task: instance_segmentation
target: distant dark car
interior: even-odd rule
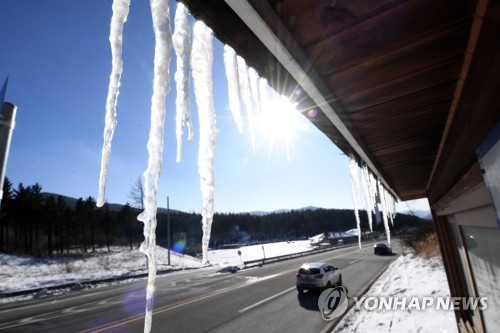
[[[375,255],[386,254],[392,254],[392,250],[390,245],[383,243],[379,243],[374,245],[374,253]]]

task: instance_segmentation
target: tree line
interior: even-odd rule
[[[21,182],[15,190],[7,177],[4,183],[2,203],[0,214],[0,252],[6,252],[35,255],[70,254],[78,253],[95,252],[97,247],[105,246],[109,249],[112,244],[127,244],[131,247],[138,242],[142,227],[135,217],[138,212],[129,205],[124,205],[121,210],[117,212],[111,211],[107,203],[101,208],[97,209],[95,199],[90,196],[86,199],[80,198],[70,205],[63,196],[42,194],[42,186],[38,183],[25,187]]]
[[[43,193],[41,184],[26,186],[21,183],[15,189],[7,177],[4,183],[2,204],[0,214],[0,252],[34,255],[38,256],[88,253],[104,247],[109,251],[112,245],[127,246],[131,249],[139,246],[143,239],[143,224],[136,219],[142,208],[136,203],[135,207],[128,203],[124,205],[106,205],[97,209],[95,199],[91,197],[68,200],[65,196]],[[289,240],[308,237],[324,232],[345,231],[356,227],[353,210],[317,209],[315,210],[301,210],[263,215],[228,213],[216,213],[212,227],[212,246],[239,241],[242,231],[253,241]],[[157,216],[157,243],[164,246],[168,244],[168,230],[170,225],[170,244],[181,235],[189,253],[195,253],[200,246],[202,235],[201,214],[159,209]],[[398,214],[395,221],[396,229],[417,225],[420,220],[414,216]],[[368,230],[367,216],[365,211],[360,211],[362,230]],[[375,224],[375,230],[383,231],[382,224]]]

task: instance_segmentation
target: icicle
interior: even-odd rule
[[[214,193],[216,188],[214,180],[214,163],[218,131],[216,124],[213,95],[212,69],[213,57],[213,39],[212,32],[201,20],[195,23],[193,30],[193,42],[191,62],[195,96],[199,117],[199,126],[200,130],[199,139],[199,144],[198,165],[202,197],[202,222],[203,236],[202,241],[203,263],[208,263],[208,245],[210,240],[211,226],[213,220],[214,210]]]
[[[189,76],[190,46],[191,33],[190,30],[188,12],[184,4],[178,1],[175,16],[175,31],[172,36],[172,41],[177,60],[177,67],[175,75],[176,87],[176,127],[177,151],[176,162],[179,163],[181,161],[182,141],[184,122],[187,122],[188,137],[188,141],[192,140],[194,136],[192,126],[189,99]]]
[[[156,256],[156,233],[157,195],[162,165],[164,130],[166,112],[165,99],[170,87],[169,78],[169,66],[171,55],[171,37],[169,11],[169,0],[150,0],[155,40],[154,67],[154,76],[151,115],[151,127],[147,146],[149,155],[147,168],[144,173],[144,205],[145,209],[137,218],[144,223],[144,241],[139,249],[148,257],[148,282],[146,298],[146,308],[144,332],[150,332],[152,320],[153,300],[157,267]]]
[[[385,196],[385,189],[380,181],[380,180],[377,181],[378,185],[378,191],[382,207],[382,213],[385,230],[388,244],[390,245],[391,237],[390,229],[388,219],[387,212],[387,208]]]
[[[97,204],[98,207],[103,207],[105,200],[105,192],[111,149],[111,144],[116,124],[116,111],[117,101],[119,93],[120,81],[123,68],[122,53],[122,48],[123,26],[126,21],[129,12],[130,0],[114,0],[112,6],[113,13],[110,26],[110,40],[112,56],[112,72],[111,72],[106,103],[106,108],[104,136],[104,140],[102,152],[101,168],[99,182],[99,190]]]
[[[236,56],[236,52],[229,45],[224,45],[224,62],[228,84],[229,107],[232,115],[237,127],[240,134],[243,132],[243,122],[241,114],[240,101],[240,96],[238,76],[238,70]]]
[[[354,212],[356,220],[358,233],[358,245],[361,250],[361,231],[359,214],[358,209],[358,200],[359,194],[358,190],[359,184],[358,169],[358,165],[355,158],[353,154],[349,154],[349,166],[351,182],[352,193],[354,209]]]
[[[368,214],[368,223],[370,226],[370,231],[374,232],[373,231],[373,214],[375,206],[375,197],[377,193],[377,189],[372,183],[372,179],[374,179],[370,172],[367,165],[365,164],[362,169],[362,173],[363,191],[365,195],[366,211],[367,216]]]
[[[395,203],[396,205],[396,200],[394,196],[389,192],[387,190],[386,195],[386,200],[388,207],[388,212],[389,218],[391,222],[391,224],[394,228],[394,219],[396,215],[396,208]]]
[[[249,78],[248,68],[244,59],[239,56],[237,56],[238,75],[240,91],[240,96],[246,109],[249,125],[250,136],[252,149],[254,152],[256,149],[256,142],[255,137],[254,122],[252,102],[252,96]]]
[[[268,110],[268,106],[269,102],[268,97],[268,83],[266,79],[264,78],[259,78],[259,83],[258,81],[259,89],[260,104],[261,106],[261,112],[264,113]]]
[[[254,103],[254,110],[258,112],[260,115],[261,109],[259,91],[259,78],[258,74],[253,68],[249,67],[248,71],[250,87],[251,89],[252,98]]]
[[[370,194],[370,199],[372,203],[371,207],[375,216],[375,218],[376,222],[380,222],[379,218],[380,218],[377,202],[376,200],[377,196],[377,182],[376,178],[373,173],[369,172],[368,171],[369,181],[369,185],[368,183]]]
[[[366,214],[368,218],[368,224],[370,227],[370,231],[373,231],[372,222],[372,210],[371,205],[369,183],[368,169],[365,164],[361,169],[361,182],[363,189],[363,193],[365,197],[366,210]]]
[[[393,196],[387,189],[383,188],[383,198],[385,205],[386,209],[385,213],[392,226],[394,226],[395,206],[395,200]]]
[[[372,204],[373,202],[372,208],[374,208],[376,203],[377,189],[377,181],[373,173],[369,172],[369,188]]]

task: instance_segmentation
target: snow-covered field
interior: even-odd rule
[[[147,273],[145,257],[137,249],[131,250],[121,247],[113,247],[111,254],[101,248],[96,254],[76,257],[41,259],[0,254],[0,292],[7,292],[46,287],[92,280],[109,278],[117,276],[130,276]],[[384,296],[405,297],[418,296],[449,297],[449,289],[443,265],[439,258],[425,259],[410,253],[405,256],[401,256],[391,264],[385,272],[372,286],[365,296]],[[425,311],[379,310],[368,311],[361,306],[358,310],[354,307],[349,311],[338,325],[334,332],[434,332],[457,332],[454,311],[426,309]],[[223,267],[234,265],[241,266],[243,261],[261,259],[265,253],[266,258],[309,250],[309,241],[302,241],[273,243],[249,246],[238,249],[208,250],[208,257],[212,265]],[[158,270],[196,268],[202,268],[201,260],[171,252],[171,266],[167,266],[167,250],[158,247]],[[23,298],[34,297],[30,295],[21,297],[0,299],[0,302],[8,302]]]
[[[145,256],[136,249],[130,250],[125,247],[112,247],[110,254],[104,249],[99,249],[93,254],[74,256],[39,258],[28,256],[17,256],[0,253],[0,292],[11,292],[30,289],[42,288],[79,282],[125,276],[131,276],[147,272]],[[167,266],[167,250],[158,247],[158,267],[160,271],[170,268],[182,268],[201,267],[200,261],[192,257],[179,255],[172,251],[171,258],[171,266]]]
[[[45,288],[60,285],[125,276],[132,276],[147,273],[146,258],[138,249],[129,250],[125,247],[112,247],[109,254],[105,248],[97,249],[96,253],[76,256],[41,258],[37,258],[29,256],[17,256],[0,253],[0,292],[5,293],[40,288]],[[241,265],[243,261],[255,260],[263,258],[264,254],[267,258],[280,255],[310,250],[309,240],[303,241],[273,243],[243,247],[239,249],[213,250],[208,250],[208,257],[211,264],[217,266]],[[202,265],[201,260],[189,256],[171,252],[171,266],[167,265],[168,261],[168,250],[158,246],[157,250],[159,271],[171,269],[202,268],[207,265]],[[237,252],[241,250],[241,257]],[[7,299],[0,299],[4,303]]]

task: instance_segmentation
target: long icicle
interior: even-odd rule
[[[259,85],[259,77],[257,72],[251,67],[249,67],[248,70],[249,80],[251,93],[254,104],[254,109],[256,113],[260,114],[261,112],[261,103]]]
[[[224,62],[227,80],[228,82],[228,88],[229,108],[237,127],[239,133],[241,134],[243,131],[243,122],[241,114],[241,106],[240,96],[238,76],[238,69],[236,57],[236,52],[228,45],[224,45]]]
[[[117,101],[119,93],[120,82],[123,69],[122,52],[123,28],[129,12],[130,0],[114,0],[112,6],[113,13],[110,25],[110,39],[112,58],[112,72],[111,72],[106,103],[104,139],[102,151],[101,168],[99,182],[99,188],[97,206],[102,207],[105,202],[105,192],[111,149],[112,140],[116,126],[116,113]]]
[[[390,246],[391,238],[391,234],[388,219],[386,197],[385,193],[385,189],[382,184],[380,180],[377,181],[378,187],[378,192],[380,200],[382,207],[382,212],[384,227],[386,232],[387,242]]]
[[[218,131],[216,124],[213,95],[212,69],[213,59],[213,38],[212,31],[201,21],[197,21],[193,28],[193,41],[191,62],[195,96],[199,118],[199,142],[198,165],[202,198],[202,222],[203,236],[202,241],[203,263],[208,263],[208,249],[214,212],[214,195],[216,188],[214,178],[214,165],[216,146]]]
[[[358,207],[358,199],[359,197],[358,192],[359,184],[358,169],[358,165],[355,158],[353,154],[349,154],[349,166],[351,182],[352,194],[353,199],[354,211],[357,226],[358,234],[358,245],[361,250],[361,231],[359,214]]]
[[[155,40],[154,67],[154,76],[151,115],[151,126],[147,146],[149,155],[147,168],[144,173],[145,182],[144,187],[144,210],[137,218],[144,223],[144,241],[139,249],[147,256],[148,264],[148,283],[147,287],[144,332],[146,333],[151,331],[154,292],[157,267],[156,244],[156,233],[157,195],[162,166],[162,157],[164,145],[164,131],[166,112],[166,96],[170,88],[169,75],[169,67],[171,55],[171,36],[169,10],[169,0],[150,0]]]
[[[365,199],[366,209],[370,231],[373,232],[373,225],[372,214],[374,209],[375,199],[373,194],[372,196],[372,192],[370,184],[370,172],[367,165],[365,163],[362,168],[362,185]]]
[[[268,109],[268,103],[269,105],[268,96],[268,84],[267,79],[263,78],[259,78],[258,87],[259,85],[259,95],[260,101],[259,101],[261,108],[261,112],[264,113],[269,110]]]
[[[252,95],[249,76],[248,67],[244,59],[239,56],[237,56],[238,75],[240,91],[240,95],[244,105],[247,114],[250,134],[251,146],[253,151],[257,150],[256,149],[256,143],[254,123],[254,111],[252,101]]]
[[[184,122],[187,122],[188,137],[188,141],[192,140],[194,136],[191,118],[189,98],[189,69],[191,46],[190,40],[191,36],[189,21],[189,14],[184,4],[178,1],[175,16],[175,28],[172,37],[172,41],[177,60],[177,67],[175,75],[176,87],[176,128],[177,150],[176,162],[179,163],[181,160],[182,146],[182,141]]]

